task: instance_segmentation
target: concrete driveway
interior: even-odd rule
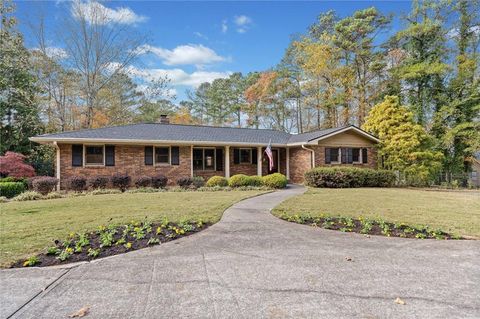
[[[250,199],[238,203],[226,211],[221,221],[203,232],[162,245],[68,268],[13,269],[0,271],[1,289],[1,317],[7,317],[13,313],[15,318],[64,318],[83,307],[88,306],[90,311],[86,318],[480,318],[480,241],[444,241],[391,238],[336,232],[285,222],[270,215],[269,210],[286,198],[304,192],[303,188],[296,187]],[[394,303],[397,296],[406,301],[405,305]]]

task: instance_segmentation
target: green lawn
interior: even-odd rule
[[[54,239],[64,239],[72,232],[78,232],[95,229],[102,224],[120,223],[143,219],[147,216],[149,220],[155,221],[167,217],[170,221],[175,222],[185,219],[201,220],[205,222],[217,222],[221,217],[224,210],[237,201],[263,192],[261,191],[219,191],[215,192],[170,192],[102,195],[35,201],[0,203],[0,265],[4,266],[15,260],[28,256],[43,249],[51,244]]]
[[[323,213],[336,216],[357,217],[362,216],[382,219],[386,221],[407,223],[413,225],[426,225],[456,234],[476,237],[480,238],[480,191],[436,191],[409,189],[387,188],[324,189],[312,189],[301,195],[290,199],[277,206],[273,213],[278,216],[283,213],[305,215],[309,214],[314,217]]]

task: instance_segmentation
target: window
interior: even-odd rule
[[[193,151],[193,166],[194,170],[215,170],[215,149],[213,148],[194,148]]]
[[[100,146],[85,146],[85,164],[88,165],[104,165],[104,146],[102,145]]]
[[[251,164],[252,162],[252,150],[249,148],[243,148],[245,149],[240,149],[240,163],[246,163]]]
[[[169,164],[170,162],[170,148],[168,147],[155,147],[155,163],[158,164]]]
[[[359,148],[353,148],[352,150],[351,148],[352,156],[352,162],[355,163],[361,163],[361,153]]]
[[[330,151],[330,162],[333,163],[339,163],[340,161],[340,149],[338,148],[331,148]]]

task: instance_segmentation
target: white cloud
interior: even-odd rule
[[[134,77],[148,81],[160,78],[166,77],[171,80],[171,84],[175,86],[180,85],[195,87],[198,87],[202,83],[207,82],[211,82],[215,79],[220,78],[225,78],[229,76],[232,72],[217,72],[199,71],[195,71],[191,73],[188,73],[181,69],[176,68],[174,69],[157,69],[153,68],[149,69],[143,69],[131,66],[126,71]]]
[[[199,38],[206,40],[210,39],[205,35],[199,32],[193,32],[194,35]]]
[[[226,19],[222,21],[221,29],[222,33],[226,33],[228,30],[227,20]]]
[[[459,30],[458,28],[453,28],[447,32],[447,37],[451,38],[455,38],[459,36],[460,35]],[[469,30],[469,32],[473,33],[476,35],[480,35],[480,26],[472,26]]]
[[[56,59],[64,59],[68,57],[68,55],[66,51],[62,48],[56,47],[46,47],[45,49],[45,53],[49,58]],[[33,48],[32,51],[40,51],[40,49],[38,48]]]
[[[73,2],[71,13],[75,18],[85,17],[90,24],[106,24],[113,23],[130,25],[144,22],[149,19],[144,16],[138,15],[129,8],[127,7],[118,7],[114,9],[109,8],[96,1],[87,1],[77,0]]]
[[[253,20],[249,17],[245,15],[241,15],[239,16],[235,16],[234,18],[234,22],[237,27],[236,31],[239,33],[245,33],[251,26],[253,22]]]
[[[193,65],[200,66],[224,61],[227,59],[219,55],[213,50],[202,45],[187,44],[189,45],[184,45],[178,46],[172,50],[147,45],[143,45],[138,48],[139,53],[152,53],[159,57],[165,65]]]

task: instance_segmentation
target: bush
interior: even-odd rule
[[[254,186],[258,187],[259,186],[263,186],[264,183],[263,180],[262,176],[254,175],[248,177],[248,186]]]
[[[4,176],[19,177],[30,177],[35,176],[35,172],[34,168],[30,165],[25,163],[26,156],[22,154],[13,152],[7,151],[4,156],[0,156],[0,175]]]
[[[195,188],[199,188],[204,186],[205,185],[205,181],[203,177],[200,176],[196,176],[192,178],[192,184]]]
[[[179,177],[176,182],[178,186],[179,186],[183,188],[188,188],[192,183],[193,182],[191,177]]]
[[[210,178],[209,178],[205,185],[208,187],[224,187],[228,186],[228,181],[225,177],[219,176],[214,176]]]
[[[150,187],[152,184],[152,178],[148,176],[140,176],[135,179],[135,185],[137,188],[141,188],[141,187],[145,188],[146,187]]]
[[[277,188],[275,189],[284,188],[287,186],[287,179],[285,175],[279,173],[275,173],[273,174],[267,175],[263,177],[263,184],[268,187],[271,188]]]
[[[35,191],[28,191],[18,195],[11,200],[16,201],[23,201],[36,200],[43,199],[43,195]]]
[[[21,182],[4,182],[0,183],[0,196],[5,196],[3,197],[11,198],[16,196],[24,192],[26,188],[25,189],[25,185]]]
[[[113,186],[119,189],[123,192],[128,188],[131,182],[131,178],[129,175],[117,174],[111,177],[111,182]]]
[[[69,189],[79,192],[85,190],[87,183],[87,181],[85,177],[79,176],[75,176],[71,178],[70,178],[68,183],[69,185]]]
[[[229,179],[228,184],[230,187],[234,187],[249,186],[249,181],[250,183],[249,176],[242,174],[238,174],[233,176]]]
[[[305,185],[313,187],[340,188],[367,187],[389,187],[393,185],[396,179],[394,172],[385,170],[377,170],[366,168],[344,167],[318,167],[305,172]]]
[[[28,188],[28,180],[27,178],[23,178],[15,177],[9,176],[11,177],[0,178],[0,183],[9,182],[19,182],[23,183],[26,189]]]
[[[162,188],[166,187],[168,180],[169,179],[165,176],[160,174],[161,175],[157,175],[153,177],[152,178],[152,187],[157,188]]]
[[[32,182],[32,186],[33,190],[42,194],[43,195],[45,195],[54,190],[56,186],[58,183],[58,179],[53,177],[43,176],[44,177],[35,178]]]
[[[107,177],[97,176],[98,177],[93,177],[88,180],[88,183],[91,188],[96,189],[105,189],[108,183],[108,179]]]

